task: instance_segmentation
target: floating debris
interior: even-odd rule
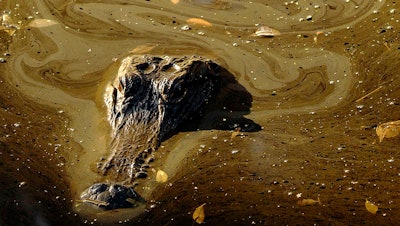
[[[378,210],[378,207],[374,204],[366,199],[365,206],[368,212],[373,213],[371,214],[376,214]]]
[[[156,174],[156,181],[160,183],[164,183],[168,180],[168,176],[167,173],[162,170],[158,170]]]
[[[355,102],[359,102],[364,99],[373,94],[376,92],[378,92],[381,88],[382,90],[382,86],[379,86],[379,87],[370,92],[362,97],[356,100]]]
[[[193,220],[195,220],[195,222],[200,224],[204,222],[205,219],[204,206],[207,204],[205,203],[196,208],[194,212],[192,218],[193,216]]]
[[[192,25],[199,25],[205,27],[212,27],[212,24],[206,20],[205,19],[197,18],[190,18],[186,20],[186,22]]]
[[[324,32],[322,31],[317,31],[313,39],[316,44],[318,41],[318,36],[324,34]]]
[[[20,26],[14,23],[12,20],[9,12],[5,12],[1,17],[1,20],[0,31],[3,30],[6,32],[11,36],[16,32],[16,30],[20,29]]]
[[[145,45],[140,45],[136,47],[132,50],[131,49],[130,53],[135,54],[143,54],[148,53],[156,47],[156,45],[154,44],[143,44]]]
[[[241,131],[241,129],[242,128],[238,127],[232,132],[231,137],[231,141],[236,137],[239,135],[240,135]]]
[[[380,125],[376,128],[376,133],[378,136],[381,143],[386,136],[386,138],[390,138],[398,136],[400,133],[400,120],[396,121],[395,121],[384,123]]]
[[[321,205],[321,202],[319,196],[317,200],[311,199],[303,199],[298,201],[297,204],[301,206],[309,206],[318,204]]]
[[[10,13],[5,13],[1,16],[2,22],[2,26],[8,27],[12,25],[13,23],[11,18],[9,14]]]
[[[48,19],[36,19],[34,20],[29,23],[29,27],[41,28],[55,25],[59,24],[56,21]]]
[[[257,31],[253,34],[253,36],[264,37],[272,37],[277,36],[281,34],[278,30],[271,28],[267,26],[263,26],[259,27]]]
[[[181,31],[182,30],[186,31],[191,29],[189,25],[185,25],[181,27]]]
[[[18,187],[20,187],[20,188],[26,185],[27,182],[23,181],[19,183]]]

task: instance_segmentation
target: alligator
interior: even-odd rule
[[[102,175],[113,175],[117,183],[96,183],[82,193],[81,198],[91,203],[107,209],[130,207],[134,200],[142,200],[132,187],[123,184],[130,184],[138,178],[146,178],[149,163],[154,160],[152,154],[160,145],[161,141],[172,134],[187,121],[199,121],[206,111],[217,112],[230,112],[234,110],[244,112],[250,110],[252,97],[235,79],[227,70],[210,60],[199,56],[172,57],[166,56],[134,56],[126,57],[122,62],[116,77],[105,93],[105,104],[108,110],[108,118],[112,131],[112,140],[110,146],[111,153],[99,167]],[[203,129],[215,126],[225,129],[233,129],[240,126],[243,130],[253,131],[261,129],[253,121],[240,117],[233,123],[227,124],[225,119],[228,115],[213,113],[207,120],[213,119],[217,123],[203,123]]]

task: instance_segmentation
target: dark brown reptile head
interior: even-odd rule
[[[197,56],[174,58],[176,57],[130,56],[123,60],[117,75],[111,87],[106,94],[105,100],[108,110],[109,119],[113,132],[113,141],[111,145],[111,154],[103,166],[104,174],[114,170],[119,180],[146,176],[146,162],[151,158],[150,153],[159,146],[161,140],[170,132],[174,130],[183,122],[202,110],[219,87],[220,78],[219,73],[219,66],[207,59]]]
[[[101,166],[102,172],[113,177],[112,182],[102,182],[94,184],[82,193],[81,198],[84,202],[106,209],[133,207],[135,203],[145,201],[134,191],[131,183],[123,185],[123,182],[130,182],[136,178],[146,177],[148,162],[152,159],[151,152],[158,148],[161,142],[169,133],[173,132],[182,124],[187,125],[183,129],[191,129],[189,125],[196,123],[183,123],[186,119],[196,118],[198,129],[208,129],[215,128],[232,130],[240,127],[242,131],[258,131],[261,127],[252,121],[241,116],[250,110],[252,98],[245,88],[238,83],[233,75],[226,70],[207,59],[195,56],[189,57],[177,57],[131,56],[123,60],[115,80],[106,92],[105,98],[109,119],[112,129],[112,139],[109,158]],[[207,114],[203,118],[199,117],[203,111]]]

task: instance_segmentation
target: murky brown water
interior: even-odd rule
[[[298,224],[302,225],[319,224],[391,224],[400,222],[398,150],[399,138],[392,138],[378,144],[373,126],[400,118],[398,68],[400,56],[399,30],[400,6],[392,1],[333,0],[263,1],[242,1],[182,0],[177,4],[167,1],[89,0],[0,1],[3,18],[0,34],[2,60],[0,74],[1,96],[0,108],[1,186],[1,224],[91,223],[95,224],[132,223],[155,225],[192,225],[191,215],[197,206],[206,203],[206,223],[211,225],[232,224]],[[153,166],[167,172],[171,179],[167,184],[156,184],[153,173],[137,190],[148,200],[148,206],[141,208],[105,212],[90,211],[75,201],[83,189],[102,179],[95,171],[96,162],[107,154],[109,136],[102,96],[106,86],[116,73],[120,60],[132,50],[137,54],[188,55],[196,54],[211,58],[231,71],[239,82],[253,95],[253,107],[247,117],[261,125],[264,130],[232,138],[230,131],[209,130],[181,132],[163,142]],[[251,36],[262,25],[278,29],[283,35],[269,38]],[[184,21],[193,17],[200,17],[212,23],[212,27],[189,25]],[[323,205],[297,206],[298,199],[319,197]],[[381,208],[375,216],[367,211],[364,205],[366,198]],[[379,91],[358,102],[356,100],[380,86]]]

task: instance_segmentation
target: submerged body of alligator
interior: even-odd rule
[[[148,163],[153,159],[151,153],[159,147],[161,141],[169,134],[173,132],[183,121],[200,116],[211,104],[216,106],[224,102],[224,110],[229,105],[224,98],[234,100],[235,93],[239,93],[239,100],[232,104],[231,108],[249,109],[251,105],[251,95],[241,86],[230,86],[230,84],[238,84],[234,78],[228,71],[209,60],[198,56],[182,57],[131,56],[124,59],[119,69],[118,74],[105,96],[109,119],[112,129],[111,153],[108,159],[102,164],[101,169],[104,174],[113,174],[118,182],[128,184],[137,178],[143,178],[147,176]],[[139,199],[138,195],[128,186],[100,183],[93,185],[82,194],[81,198],[92,203],[97,203],[107,209],[129,207],[132,199]],[[245,127],[251,125],[251,120],[245,120],[243,125],[235,124],[234,126]],[[230,92],[221,92],[222,87],[229,87],[225,90],[233,89]],[[215,98],[220,95],[223,98]]]

